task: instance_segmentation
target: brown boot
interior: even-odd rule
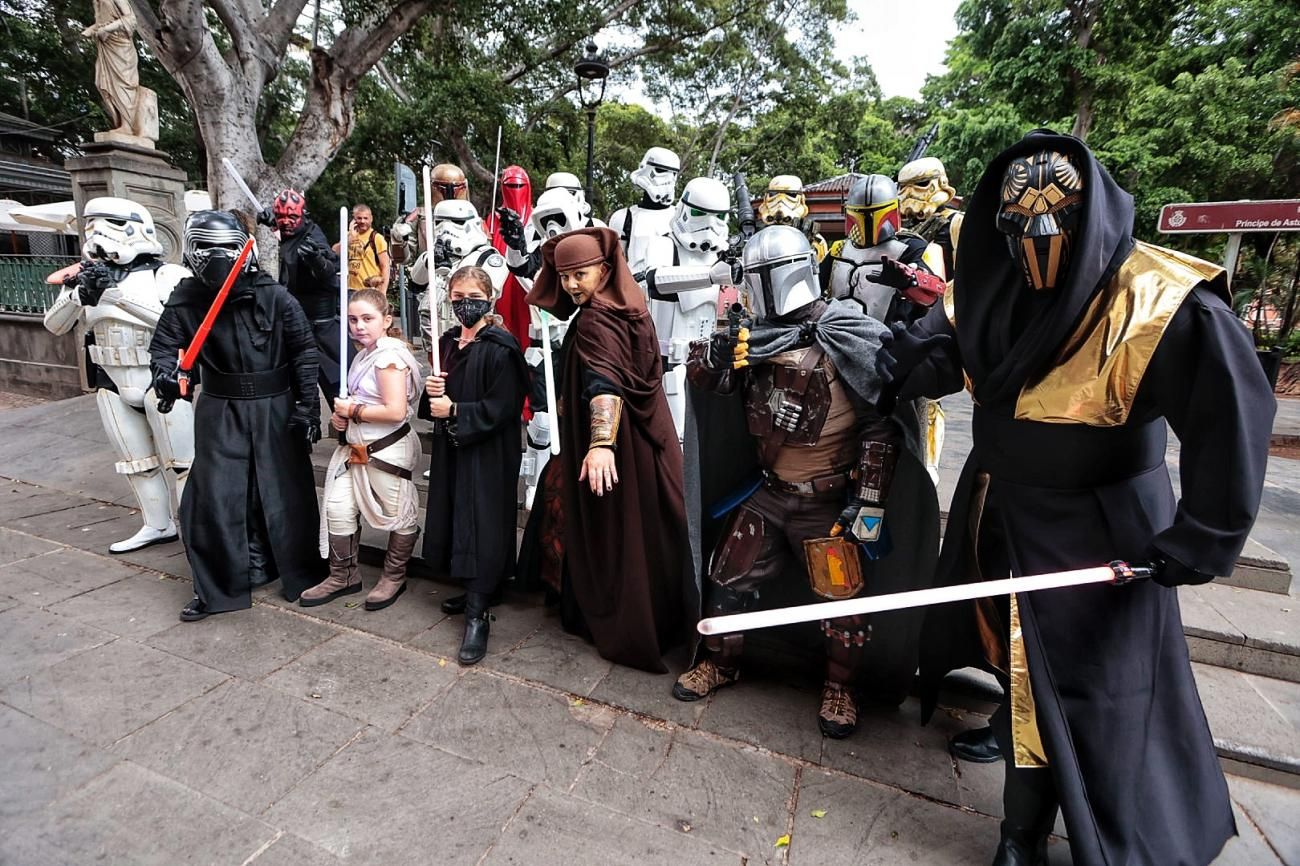
[[[302,592],[299,598],[299,606],[308,607],[322,605],[340,596],[358,592],[363,588],[357,562],[360,530],[349,536],[329,534],[328,538],[329,554],[329,577],[320,583]]]
[[[700,700],[719,688],[736,682],[739,677],[739,669],[722,667],[712,660],[707,658],[681,675],[674,684],[672,691],[673,697],[679,700],[688,702]]]
[[[405,591],[407,566],[413,552],[419,531],[406,534],[390,533],[382,571],[379,581],[367,596],[364,606],[367,611],[376,611],[388,607]]]
[[[826,680],[823,687],[821,707],[819,713],[819,727],[824,736],[836,739],[842,739],[848,736],[855,730],[857,723],[857,706],[850,687]]]

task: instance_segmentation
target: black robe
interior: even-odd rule
[[[310,220],[305,219],[297,234],[281,239],[279,249],[280,281],[299,302],[311,325],[319,356],[319,384],[331,409],[340,387],[340,340],[339,261],[320,227]],[[356,348],[348,341],[348,365],[355,358]]]
[[[1024,386],[1052,368],[1083,311],[1133,254],[1132,201],[1074,138],[1034,134],[993,162],[975,194],[965,224],[953,293],[955,326],[940,304],[912,328],[915,334],[948,333],[954,341],[912,371],[902,394],[938,397],[961,389],[966,375],[974,392],[973,447],[954,494],[936,580],[940,586],[995,576],[996,564],[1018,576],[1098,565],[1116,559],[1140,562],[1159,554],[1206,575],[1230,574],[1259,509],[1274,402],[1247,333],[1226,303],[1224,281],[1202,282],[1186,294],[1157,342],[1123,423],[1106,426],[1016,418],[1017,402]],[[1037,722],[1065,820],[1074,864],[1207,864],[1235,831],[1227,789],[1192,675],[1176,591],[1146,579],[1123,587],[1099,584],[1017,595]],[[1012,157],[1044,147],[1068,151],[1077,157],[1089,194],[1066,285],[1052,293],[1026,289],[994,223],[1001,172]],[[933,711],[940,678],[950,669],[984,664],[974,607],[968,603],[930,608],[923,632],[921,670],[925,718]],[[1182,499],[1175,502],[1165,462],[1166,420],[1181,442]],[[981,473],[988,474],[987,493],[979,500]]]
[[[453,437],[438,433],[433,436],[423,555],[429,566],[464,582],[468,591],[491,593],[515,572],[517,489],[521,458],[521,413],[528,386],[528,370],[518,344],[509,332],[497,326],[486,326],[463,352],[456,345],[462,329],[457,325],[443,334],[439,342],[443,370],[447,373],[447,395],[457,406]],[[419,405],[419,417],[431,418],[428,395],[423,394]]]
[[[198,379],[213,378],[213,373],[244,374],[287,368],[289,388],[273,395],[245,400],[219,397],[200,388],[194,410],[195,457],[180,505],[180,527],[198,598],[214,611],[238,610],[250,606],[250,569],[256,575],[262,558],[267,576],[281,578],[283,595],[291,601],[321,578],[323,562],[318,553],[319,516],[315,481],[308,448],[290,437],[290,416],[313,417],[319,413],[316,394],[317,354],[310,328],[298,302],[270,276],[261,273],[240,278],[228,297],[198,357]],[[154,369],[176,370],[178,351],[187,348],[216,294],[197,279],[181,280],[167,301],[149,350]]]

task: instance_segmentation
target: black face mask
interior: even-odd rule
[[[492,309],[492,302],[486,299],[470,298],[464,298],[452,301],[453,313],[465,328],[471,328],[482,319]]]

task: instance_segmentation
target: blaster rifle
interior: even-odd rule
[[[743,172],[735,171],[733,178],[736,194],[736,204],[737,220],[742,241],[747,241],[757,230],[756,218],[751,198]]]

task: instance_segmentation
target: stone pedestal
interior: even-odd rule
[[[76,213],[79,217],[79,228],[84,236],[84,224],[80,224],[80,217],[88,200],[103,196],[121,197],[135,201],[149,209],[155,223],[166,261],[180,262],[184,221],[186,214],[183,197],[186,173],[171,164],[164,153],[151,148],[139,147],[119,142],[98,142],[81,144],[84,156],[67,160],[64,167],[71,173]]]

